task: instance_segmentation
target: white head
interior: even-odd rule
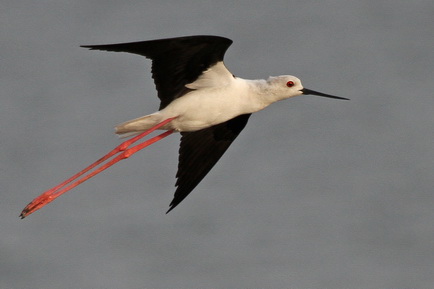
[[[269,77],[267,81],[270,91],[270,93],[274,94],[278,99],[284,99],[303,94],[308,95],[308,94],[313,95],[344,100],[348,100],[349,99],[336,96],[326,94],[308,89],[303,87],[300,80],[297,77],[289,75],[283,75],[281,76]]]

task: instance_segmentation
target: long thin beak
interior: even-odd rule
[[[313,95],[320,96],[324,97],[337,99],[344,100],[348,100],[350,99],[331,95],[327,94],[326,94],[312,90],[305,88],[304,88],[301,90],[302,94],[307,95]]]

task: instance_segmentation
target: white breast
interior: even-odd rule
[[[178,116],[171,124],[173,128],[179,131],[193,131],[209,127],[226,121],[240,115],[257,111],[264,107],[255,96],[251,90],[248,82],[243,79],[231,77],[233,78],[223,86],[202,86],[205,82],[210,83],[213,81],[199,79],[199,84],[194,83],[194,87],[201,87],[175,100],[160,112],[164,118]],[[193,88],[193,85],[188,86]]]

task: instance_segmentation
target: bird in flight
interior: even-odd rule
[[[246,125],[251,114],[260,110],[277,101],[300,95],[313,95],[343,100],[347,98],[330,95],[304,88],[297,77],[289,75],[270,77],[265,80],[248,80],[234,76],[225,66],[223,60],[225,52],[232,43],[232,40],[217,36],[188,36],[182,37],[116,44],[81,46],[89,49],[131,53],[144,56],[152,60],[152,75],[161,103],[158,111],[151,114],[128,121],[116,126],[116,133],[122,137],[133,136],[132,138],[122,143],[103,157],[75,175],[36,198],[24,208],[20,216],[24,218],[52,201],[61,195],[121,160],[175,132],[179,132],[181,137],[175,195],[167,213],[176,207],[200,182],[218,161]],[[166,131],[140,144],[131,147],[131,145],[157,129]]]

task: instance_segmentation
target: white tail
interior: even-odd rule
[[[122,138],[134,135],[136,135],[152,127],[159,123],[159,121],[160,117],[155,114],[151,114],[145,116],[134,119],[120,124],[115,127],[115,132]]]

